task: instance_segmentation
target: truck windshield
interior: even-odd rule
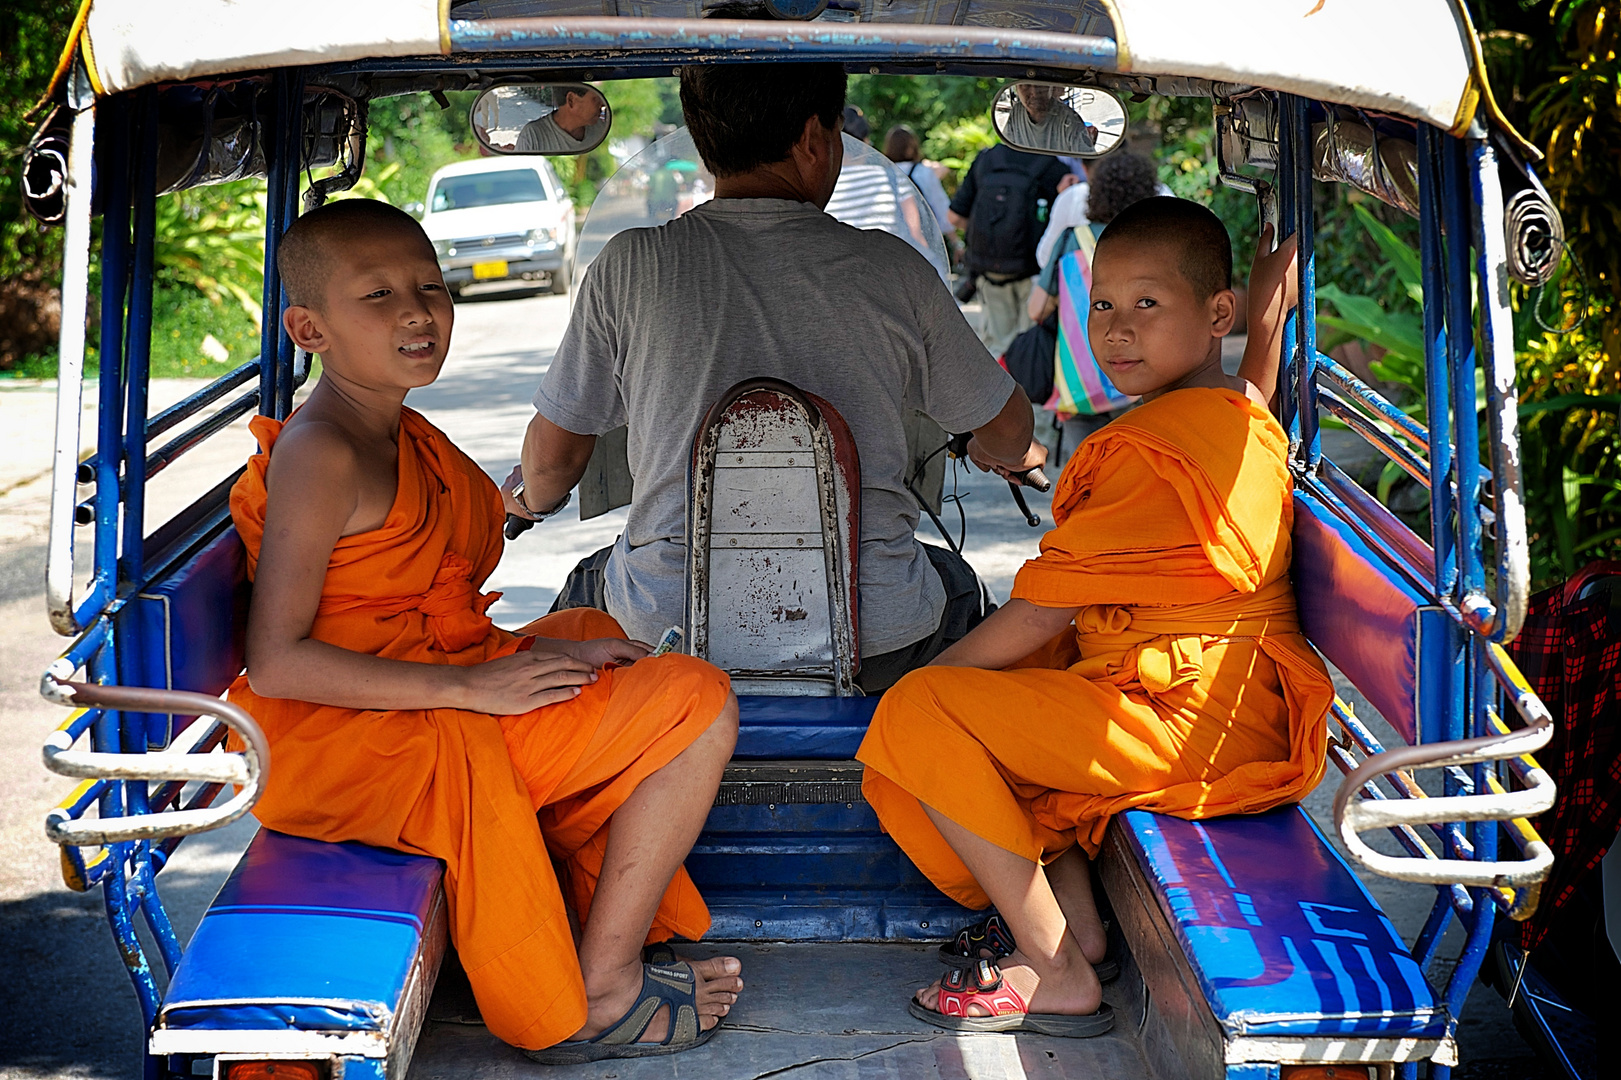
[[[546,201],[547,195],[538,174],[530,169],[516,169],[443,178],[435,188],[431,204],[433,212],[512,203]]]

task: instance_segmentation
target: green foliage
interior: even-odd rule
[[[599,188],[616,170],[618,165],[609,148],[635,136],[651,141],[658,127],[681,122],[677,79],[671,78],[611,81],[598,84],[608,101],[613,117],[609,139],[589,154],[576,157],[556,157],[552,159],[554,168],[581,210],[590,206]]]
[[[200,290],[191,286],[167,284],[155,288],[153,300],[154,331],[151,344],[150,369],[153,378],[175,377],[216,378],[258,355],[260,346],[259,325],[242,306],[227,299],[212,300]],[[205,344],[211,336],[216,345]],[[225,359],[218,358],[223,347]]]
[[[944,183],[948,191],[954,191],[975,155],[997,141],[990,119],[990,105],[1003,80],[962,76],[928,76],[856,75],[849,79],[847,101],[861,108],[871,127],[871,143],[881,149],[885,135],[895,125],[910,127],[922,141],[925,158],[947,165],[953,173]]]
[[[40,117],[28,119],[28,113],[46,90],[78,6],[77,0],[29,0],[25,3],[0,4],[0,279],[25,277],[36,280],[54,280],[60,276],[62,231],[40,227],[22,207],[20,171],[22,153]]]
[[[476,94],[472,92],[453,92],[445,95],[450,107],[442,109],[430,94],[414,94],[373,100],[369,108],[366,174],[375,186],[375,196],[398,207],[425,200],[429,181],[436,170],[452,162],[476,156],[481,151],[472,134],[468,114]]]
[[[193,287],[214,306],[233,301],[256,326],[260,321],[263,284],[265,185],[258,181],[239,181],[228,184],[190,189],[158,198],[156,210],[155,278],[160,285]]]

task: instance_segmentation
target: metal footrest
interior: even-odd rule
[[[714,805],[725,806],[825,805],[842,804],[848,807],[865,804],[861,791],[862,764],[854,761],[777,760],[734,763],[726,769]]]

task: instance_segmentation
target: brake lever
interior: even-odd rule
[[[1024,517],[1028,526],[1033,528],[1038,527],[1042,524],[1041,518],[1030,510],[1022,493],[1020,483],[1009,479],[1008,484],[1013,499],[1017,507]]]

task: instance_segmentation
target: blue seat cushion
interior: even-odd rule
[[[1446,1033],[1447,1013],[1378,904],[1299,807],[1283,807],[1261,814],[1191,822],[1134,809],[1116,819],[1146,875],[1218,1022],[1230,1036],[1314,1036],[1440,1038]]]
[[[867,730],[878,701],[877,697],[786,697],[745,695],[739,697],[739,736],[734,756],[743,759],[796,759],[849,760],[853,758]]]
[[[388,1031],[440,894],[442,865],[438,860],[349,843],[324,843],[261,829],[203,918],[176,971],[159,1014],[158,1027],[243,1030]]]
[[[233,526],[223,532],[163,580],[155,582],[130,599],[118,616],[120,684],[186,690],[218,696],[244,668],[246,616],[249,598],[245,550]],[[145,718],[149,747],[162,748],[195,717],[139,714]]]

